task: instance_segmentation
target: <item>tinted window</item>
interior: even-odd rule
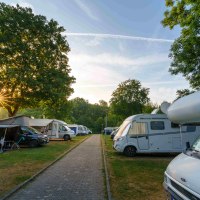
[[[151,130],[164,130],[165,129],[164,122],[162,121],[152,121],[151,123],[150,121]]]
[[[187,127],[186,131],[189,132],[195,132],[196,130],[196,126],[187,126]]]
[[[171,122],[171,128],[179,128],[179,124],[174,124],[176,123]]]

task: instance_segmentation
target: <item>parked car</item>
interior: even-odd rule
[[[10,148],[13,143],[15,143],[20,146],[21,145],[27,145],[30,147],[34,147],[43,145],[48,143],[49,141],[49,137],[48,139],[47,135],[42,134],[35,129],[27,126],[11,125],[0,125],[0,137],[4,139],[4,148]]]
[[[49,139],[47,135],[43,134],[42,134],[35,129],[31,127],[22,126],[20,131],[16,140],[19,141],[21,139],[21,140],[19,144],[24,145],[28,145],[30,147],[34,147],[43,145],[48,143],[49,141]],[[20,138],[24,138],[22,139]]]

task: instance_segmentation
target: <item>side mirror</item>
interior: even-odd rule
[[[191,145],[190,147],[190,142],[186,142],[186,150],[190,149]]]

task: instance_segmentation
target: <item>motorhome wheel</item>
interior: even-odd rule
[[[70,140],[70,136],[68,135],[64,135],[63,139],[66,140],[64,141]]]
[[[129,157],[134,157],[136,153],[136,148],[133,146],[127,146],[124,150],[124,154]]]

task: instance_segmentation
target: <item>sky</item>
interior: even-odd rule
[[[170,48],[173,42],[180,34],[180,30],[178,26],[172,30],[163,27],[161,23],[166,9],[164,0],[69,0],[3,0],[2,2],[12,5],[18,4],[25,7],[31,7],[34,13],[46,16],[48,20],[53,19],[66,29],[65,34],[71,50],[68,55],[69,59],[69,64],[72,70],[71,73],[76,79],[76,83],[72,85],[74,92],[70,98],[80,97],[85,99],[92,103],[97,103],[101,100],[109,101],[114,90],[116,90],[119,84],[128,79],[135,79],[140,81],[142,86],[150,89],[149,97],[153,103],[160,104],[164,101],[172,102],[176,97],[176,90],[189,88],[188,82],[180,75],[172,75],[168,72],[171,61],[168,56]]]

